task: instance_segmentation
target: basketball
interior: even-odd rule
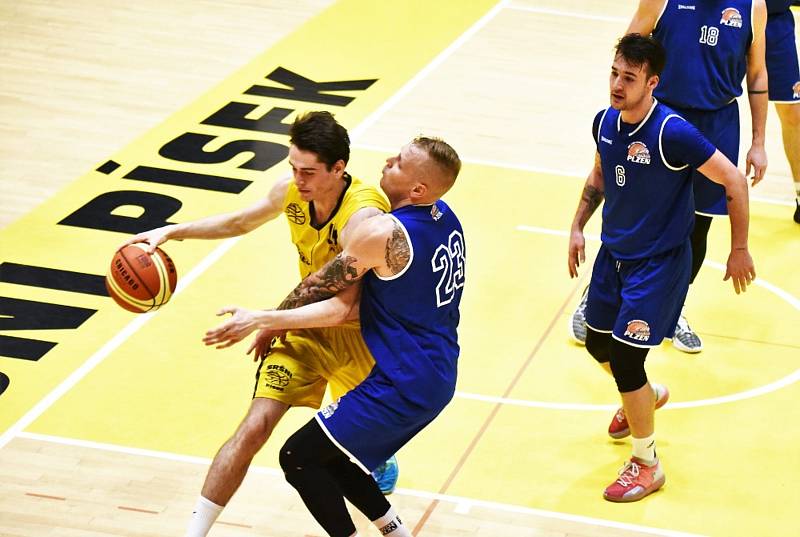
[[[123,247],[114,254],[105,280],[105,284],[109,294],[118,305],[127,310],[136,313],[143,313],[157,309],[168,302],[176,288],[177,274],[173,260],[162,250],[158,247],[153,255],[147,254],[145,244],[132,244]]]

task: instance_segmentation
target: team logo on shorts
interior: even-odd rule
[[[798,81],[792,86],[793,96],[794,99],[800,99],[800,81]]]
[[[331,403],[327,406],[321,409],[320,412],[325,419],[329,419],[335,412],[338,408],[339,400],[338,400]]]
[[[739,11],[735,8],[730,7],[723,10],[721,15],[720,24],[731,27],[737,28],[741,28],[743,24],[743,20],[741,15]]]
[[[289,220],[296,224],[301,225],[306,222],[306,216],[301,207],[296,203],[290,203],[286,208],[285,212]]]
[[[291,371],[282,365],[276,364],[268,364],[264,373],[265,383],[268,388],[283,392],[293,376]]]
[[[640,164],[650,164],[651,158],[649,150],[643,142],[635,141],[628,146],[628,150],[627,161],[628,161]]]
[[[624,334],[624,336],[637,341],[645,342],[649,340],[650,336],[650,328],[647,322],[640,320],[633,320],[628,322]]]

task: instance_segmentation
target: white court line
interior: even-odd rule
[[[791,385],[800,380],[800,368],[788,375],[771,383],[751,389],[725,396],[692,401],[667,403],[663,409],[691,408],[709,406],[734,402],[756,397],[770,393]],[[535,401],[512,399],[461,392],[456,392],[456,397],[517,406],[566,410],[607,410],[610,405],[592,405]],[[759,276],[753,284],[768,290],[800,312],[800,299]],[[516,230],[565,237],[570,235],[567,231],[532,226],[518,225]],[[703,265],[725,272],[727,267],[720,263],[709,260],[704,260]],[[585,235],[585,239],[597,241],[599,237],[595,235]]]
[[[462,163],[528,172],[555,175],[564,177],[585,179],[588,174],[588,170],[584,173],[574,171],[514,163],[503,162],[483,159],[469,158],[462,158]],[[398,148],[389,148],[370,144],[358,143],[353,143],[351,148],[357,150],[365,150],[393,155],[398,152]],[[789,207],[795,207],[794,201],[790,201],[777,198],[750,195],[749,199],[756,202]]]
[[[541,14],[568,17],[588,20],[619,23],[628,23],[631,18],[586,14],[587,13],[569,12],[560,10],[517,5],[510,5],[506,8],[515,10]]]
[[[361,137],[365,131],[380,119],[387,111],[393,107],[435,69],[471,38],[500,12],[508,4],[509,0],[502,0],[477,21],[412,78],[355,128],[350,131],[350,138],[354,141]]]
[[[47,395],[0,436],[0,448],[7,444],[13,437],[23,430],[42,414],[70,389],[106,358],[111,353],[152,318],[157,312],[139,315],[128,324]],[[382,105],[351,131],[351,138],[355,138],[378,119],[403,96],[416,86],[419,82],[489,21],[506,5],[509,0],[502,0],[461,35]],[[187,276],[182,278],[177,287],[175,294],[179,293],[216,261],[243,237],[239,236],[227,239],[202,260]]]
[[[0,436],[0,448],[6,445],[13,437],[21,432],[42,414],[70,389],[74,386],[118,347],[150,320],[158,311],[138,315],[81,365]],[[174,295],[179,294],[209,267],[223,255],[241,238],[237,237],[226,240],[206,257],[185,276],[181,278],[176,288]]]
[[[395,495],[440,501],[455,504],[454,513],[467,515],[474,506],[497,511],[531,515],[539,517],[626,530],[667,537],[702,537],[701,535],[638,525],[538,509],[511,504],[487,501],[459,496],[447,495],[421,490],[399,488],[394,491]],[[45,442],[140,456],[207,466],[211,463],[211,459],[159,451],[142,449],[27,432],[20,432],[17,437]],[[283,472],[272,468],[251,465],[250,472],[282,478]]]

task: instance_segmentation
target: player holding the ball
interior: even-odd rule
[[[453,210],[439,198],[453,186],[462,164],[456,152],[444,140],[419,136],[386,161],[380,184],[391,203],[392,213],[371,218],[358,225],[342,254],[302,281],[284,303],[296,309],[257,311],[234,307],[223,308],[220,314],[233,314],[223,325],[208,331],[204,339],[207,345],[228,346],[259,328],[293,328],[335,325],[360,315],[362,334],[377,363],[368,377],[358,386],[321,411],[287,440],[280,452],[280,462],[288,482],[299,492],[307,508],[330,536],[341,537],[358,535],[344,500],[348,500],[372,521],[380,534],[387,537],[411,537],[411,533],[369,476],[370,470],[408,442],[440,413],[454,395],[457,374],[459,307],[465,282],[466,248],[462,227]],[[360,303],[356,292],[361,281]]]
[[[171,225],[138,234],[125,244],[146,243],[151,251],[169,239],[222,239],[246,234],[284,213],[288,220],[292,240],[298,249],[300,276],[304,278],[319,269],[345,248],[356,226],[365,219],[388,211],[388,204],[379,191],[350,176],[345,170],[350,153],[348,132],[327,112],[311,112],[297,118],[291,127],[289,159],[293,175],[279,180],[264,198],[253,205],[236,212],[209,217],[192,222]],[[232,437],[223,445],[213,460],[187,530],[186,537],[205,536],[242,481],[254,456],[266,442],[277,423],[292,405],[319,408],[328,382],[335,399],[352,389],[368,375],[375,363],[361,336],[358,321],[353,321],[339,327],[286,331],[262,330],[248,351],[261,359],[254,396],[247,414]],[[385,492],[390,493],[397,481],[397,466],[393,458],[380,468],[386,475],[376,474]]]

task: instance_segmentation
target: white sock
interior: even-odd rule
[[[633,452],[633,456],[643,461],[647,465],[649,466],[656,463],[655,444],[655,432],[646,438],[638,438],[632,437]]]
[[[224,506],[220,506],[201,496],[200,496],[193,510],[185,536],[186,537],[205,537],[216,520],[224,508]]]
[[[412,537],[411,533],[403,524],[393,507],[390,507],[386,514],[382,517],[376,520],[373,520],[373,524],[377,527],[382,536],[387,537]]]

